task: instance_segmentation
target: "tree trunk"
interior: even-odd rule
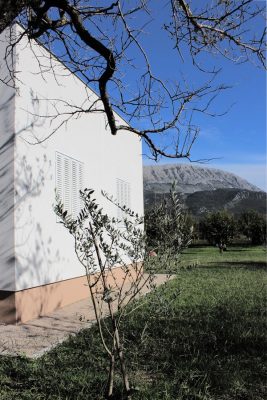
[[[111,398],[113,394],[114,378],[115,361],[115,357],[114,352],[113,350],[112,353],[110,357],[109,375],[108,379],[107,392],[107,399],[109,399]]]
[[[130,400],[130,386],[126,366],[124,356],[121,345],[119,332],[116,321],[116,317],[115,317],[111,298],[107,301],[108,305],[109,312],[112,322],[113,337],[115,341],[115,345],[120,362],[123,381],[125,390],[127,394],[127,398]],[[92,236],[100,270],[102,285],[104,293],[109,291],[106,274],[105,275],[105,270],[104,266],[102,262],[100,251],[95,235],[91,222],[90,224],[89,222],[90,232]]]
[[[109,302],[109,312],[111,317],[112,323],[113,332],[115,339],[116,346],[117,352],[120,362],[121,369],[124,386],[127,394],[127,398],[130,399],[129,395],[130,391],[130,387],[127,370],[126,367],[124,356],[120,341],[120,337],[119,332],[116,321],[111,302]]]

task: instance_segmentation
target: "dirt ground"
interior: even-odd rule
[[[93,306],[88,294],[88,298],[64,307],[46,316],[35,319],[23,324],[15,325],[0,325],[0,354],[13,356],[22,355],[32,358],[39,357],[66,339],[71,335],[75,335],[82,329],[90,327],[95,321]],[[164,274],[157,274],[155,281],[156,286],[164,283],[170,278]],[[143,295],[150,291],[146,286],[141,293]],[[127,286],[124,290],[127,291]]]

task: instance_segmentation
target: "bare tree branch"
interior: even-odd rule
[[[0,32],[17,16],[30,40],[37,39],[63,62],[72,72],[76,74],[90,87],[98,91],[103,107],[98,104],[90,105],[69,105],[68,110],[65,114],[66,120],[83,113],[104,112],[107,118],[107,124],[112,135],[122,130],[138,135],[148,146],[154,159],[161,157],[178,158],[185,157],[189,159],[192,146],[196,139],[200,128],[193,123],[195,113],[203,113],[210,116],[223,115],[225,110],[217,112],[213,111],[213,104],[217,97],[227,86],[216,84],[214,79],[199,83],[199,87],[193,87],[178,76],[178,82],[170,82],[155,73],[155,68],[144,44],[145,32],[151,22],[157,18],[158,10],[151,0],[111,1],[103,1],[94,6],[90,1],[72,0],[42,0],[6,1],[0,0]],[[251,61],[257,65],[265,68],[266,30],[263,21],[265,9],[263,2],[256,2],[252,0],[216,0],[211,3],[207,1],[169,0],[166,4],[164,18],[159,20],[166,33],[166,39],[172,41],[179,57],[185,61],[190,57],[195,67],[202,72],[209,72],[215,79],[220,69],[207,67],[200,54],[217,55],[235,63]],[[119,122],[115,110],[129,121],[129,125]],[[38,60],[41,74],[43,69],[42,62]],[[50,118],[57,119],[57,113]],[[58,129],[54,127],[52,134]],[[54,74],[56,80],[56,70]]]

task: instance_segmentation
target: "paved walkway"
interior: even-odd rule
[[[89,327],[95,322],[93,307],[91,301],[89,298],[64,307],[54,312],[47,316],[32,320],[30,322],[18,325],[0,325],[0,355],[24,355],[31,358],[36,358],[40,356],[68,338],[69,336],[77,333],[82,329]],[[157,286],[166,282],[169,278],[163,274],[157,274],[155,281]],[[149,290],[146,286],[141,294],[146,294]]]

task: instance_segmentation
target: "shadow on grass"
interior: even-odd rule
[[[212,265],[201,271],[202,266],[191,271],[185,271],[176,279],[148,296],[142,307],[136,308],[123,322],[123,347],[129,349],[126,353],[131,380],[140,390],[132,396],[132,400],[259,400],[265,399],[266,367],[263,357],[266,353],[266,311],[261,279],[264,273],[259,270],[267,266],[262,262],[253,263],[259,271],[250,271],[252,262],[230,262],[222,269]],[[81,332],[38,360],[31,362],[23,358],[0,358],[0,400],[23,399],[42,400],[46,399],[93,400],[103,400],[107,375],[107,357],[101,345],[97,328],[94,326]],[[116,399],[123,400],[122,384],[116,373]],[[237,268],[231,268],[231,274],[226,271],[233,263]],[[213,269],[218,271],[218,275],[214,281]]]
[[[251,251],[253,248],[253,246],[246,248],[230,248],[226,251],[230,253],[233,252],[251,252]]]
[[[148,381],[148,392],[150,397],[143,397],[147,399],[173,399],[194,400],[198,399],[249,400],[263,400],[265,391],[264,387],[265,377],[264,355],[266,350],[264,301],[246,302],[237,289],[234,297],[218,297],[214,303],[216,292],[206,296],[208,302],[195,300],[190,304],[191,295],[187,297],[188,303],[182,303],[178,306],[163,308],[163,304],[158,304],[153,298],[149,308],[142,313],[138,313],[138,318],[128,321],[126,333],[130,346],[133,369],[138,366],[139,371],[143,371],[143,376],[150,377]],[[143,326],[147,326],[145,333]]]
[[[219,262],[215,261],[213,262],[209,262],[211,263],[204,265],[202,265],[198,268],[209,268],[210,270],[214,269],[218,269],[220,268],[225,269],[242,268],[250,270],[256,270],[258,269],[267,270],[267,262],[259,261],[260,262],[248,261],[227,261]]]
[[[252,249],[253,251],[253,246],[246,248],[233,248],[231,247],[227,249],[227,253],[233,253],[246,252],[250,252],[250,254]],[[216,251],[219,256],[220,252],[218,248],[216,247],[207,247],[207,250],[209,250],[209,253],[208,251],[200,253],[202,256],[207,255],[209,256],[210,254],[210,250]],[[184,255],[192,255],[197,256],[197,255],[196,251],[187,251],[181,254]],[[200,248],[203,249],[203,247]]]

